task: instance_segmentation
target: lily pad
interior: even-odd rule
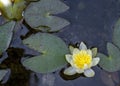
[[[25,3],[27,2],[24,0],[14,0],[14,3],[11,2],[11,0],[7,0],[9,1],[9,4],[8,5],[4,4],[3,3],[3,2],[7,3],[6,0],[4,1],[5,0],[1,0],[0,3],[0,9],[2,13],[2,15],[6,18],[10,20],[20,20],[22,17],[22,13],[26,6]]]
[[[62,67],[66,64],[65,55],[67,52],[68,54],[68,49],[65,43],[59,38],[53,35],[45,33],[40,33],[33,35],[28,38],[24,40],[23,41],[24,44],[35,50],[36,50],[41,53],[39,56],[35,56],[31,58],[25,59],[22,63],[24,66],[33,71],[40,73],[44,73],[56,71],[58,69]]]
[[[1,54],[1,53],[5,51],[8,47],[11,41],[13,32],[12,32],[15,25],[15,22],[11,21],[11,22],[6,23],[0,26],[0,56]]]
[[[114,31],[113,34],[113,41],[120,49],[120,18],[115,25]]]
[[[114,72],[110,73],[111,72],[102,71],[100,74],[101,79],[102,81],[105,85],[106,86],[116,86],[116,84],[118,84],[120,80],[119,79],[119,73],[118,72]]]
[[[0,70],[0,81],[3,79],[8,72],[8,70]]]
[[[39,0],[41,1],[31,3],[26,9],[25,12],[24,17],[26,21],[32,28],[36,29],[43,30],[43,27],[41,26],[46,26],[50,28],[49,32],[50,30],[50,32],[55,31],[57,31],[70,24],[69,23],[68,21],[64,19],[59,17],[53,16],[55,14],[61,13],[69,9],[69,7],[60,1],[58,0]]]
[[[114,45],[110,43],[107,44],[108,55],[110,56],[107,56],[103,54],[99,53],[98,55],[100,58],[101,56],[100,61],[99,65],[105,70],[109,72],[114,72],[120,70],[120,50]]]

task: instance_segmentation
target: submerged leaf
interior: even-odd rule
[[[31,48],[35,50],[36,50],[41,53],[41,55],[32,57],[32,58],[27,59],[22,62],[23,65],[28,68],[36,72],[43,73],[52,72],[62,67],[66,64],[65,58],[65,54],[68,53],[68,49],[65,43],[59,38],[53,35],[52,35],[45,33],[40,33],[33,35],[23,41],[24,44],[29,46]]]
[[[0,70],[0,81],[4,78],[8,71],[9,70]]]
[[[15,22],[11,21],[12,22],[9,22],[5,24],[4,23],[1,27],[0,25],[0,54],[5,51],[8,47],[12,38],[12,36],[13,32],[12,32],[15,25]]]
[[[116,86],[117,83],[118,85],[120,80],[119,76],[119,72],[112,72],[102,71],[100,75],[101,75],[101,79],[106,86]]]
[[[39,0],[41,1],[31,3],[27,8],[25,11],[25,16],[24,16],[27,23],[33,28],[43,30],[42,26],[46,26],[50,28],[49,32],[50,31],[57,31],[70,24],[69,23],[69,22],[64,19],[59,17],[53,16],[53,14],[56,14],[61,13],[67,10],[69,7],[65,5],[65,4],[58,0]]]
[[[101,56],[100,61],[99,65],[105,70],[110,72],[114,72],[120,70],[120,50],[114,45],[110,43],[107,44],[107,48],[109,56],[109,57],[103,54],[99,53],[98,55],[100,58]]]

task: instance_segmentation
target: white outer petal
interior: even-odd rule
[[[75,64],[74,64],[72,59],[70,63],[71,65],[71,66],[76,68]]]
[[[79,73],[79,74],[84,72],[84,69],[76,69],[76,72]]]
[[[70,63],[72,59],[72,55],[68,54],[66,54],[65,57],[68,63],[69,62]]]
[[[85,42],[81,42],[79,48],[81,50],[87,50],[87,46],[83,43]]]
[[[90,67],[86,64],[84,64],[84,70],[89,68]]]
[[[84,75],[87,77],[92,77],[96,74],[95,73],[92,69],[88,69],[84,71]]]
[[[87,49],[87,53],[91,55],[92,58],[92,51],[89,49]]]
[[[72,67],[68,67],[68,68],[64,70],[64,74],[67,75],[72,75],[76,74],[76,69]]]
[[[74,47],[73,46],[69,46],[69,51],[70,49],[71,54],[73,54]]]
[[[95,66],[99,63],[100,59],[99,57],[95,57],[97,58],[93,58],[92,62],[92,66]]]
[[[74,54],[79,53],[81,51],[77,48],[74,48],[73,53]]]

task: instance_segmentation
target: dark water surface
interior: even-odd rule
[[[106,43],[108,42],[112,42],[112,39],[113,27],[120,15],[120,0],[62,0],[63,2],[69,6],[70,6],[70,9],[66,12],[58,15],[68,20],[71,24],[57,33],[54,34],[57,35],[63,39],[68,45],[71,44],[75,45],[77,43],[81,43],[79,42],[83,41],[87,44],[89,48],[92,47],[98,47],[99,52],[106,53],[107,53],[106,48]],[[31,30],[28,32],[28,29],[23,25],[19,26],[17,26],[18,28],[14,34],[14,36],[9,49],[7,51],[9,57],[2,63],[7,65],[7,67],[11,69],[11,75],[7,83],[2,85],[2,83],[0,86],[120,86],[120,74],[119,72],[109,73],[105,71],[104,71],[99,67],[93,67],[96,73],[94,78],[87,78],[82,76],[78,77],[79,75],[74,76],[70,77],[66,76],[63,75],[61,70],[59,70],[53,73],[47,74],[41,74],[35,73],[28,71],[21,65],[20,61],[21,57],[25,54],[35,54],[35,52],[26,48],[21,42],[21,38],[27,33],[35,32]]]

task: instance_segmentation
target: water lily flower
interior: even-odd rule
[[[0,4],[5,5],[3,6],[8,6],[12,4],[11,0],[0,0]]]
[[[99,63],[100,59],[99,57],[93,57],[92,52],[93,51],[89,49],[88,50],[86,46],[82,41],[79,47],[79,49],[77,48],[70,47],[71,53],[72,54],[67,54],[66,57],[67,62],[70,63],[71,66],[66,69],[65,68],[64,74],[69,75],[73,75],[77,73],[85,73],[83,74],[87,77],[92,77],[96,74],[95,73],[91,68],[93,66],[95,66]]]

